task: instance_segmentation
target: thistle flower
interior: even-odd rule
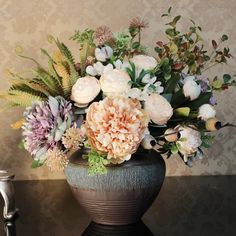
[[[147,28],[149,24],[147,24],[149,23],[145,21],[139,17],[137,17],[133,18],[130,22],[130,26],[128,27],[133,28],[137,28],[142,29]]]
[[[108,41],[112,39],[113,38],[113,34],[109,27],[105,26],[101,26],[97,28],[94,35],[95,37],[95,39],[97,39],[99,43],[99,44],[103,44]]]
[[[74,127],[72,127],[68,129],[62,139],[62,142],[65,147],[65,148],[70,149],[79,149],[83,144],[84,139],[85,141],[85,133],[81,129]]]
[[[46,156],[45,154],[46,159],[45,163],[50,170],[53,171],[63,171],[65,167],[66,167],[68,163],[68,159],[64,152],[59,149],[58,148],[58,147],[53,148],[55,149],[49,150],[47,151]]]
[[[67,129],[71,126],[73,119],[72,108],[72,104],[61,97],[49,97],[49,100],[44,102],[38,102],[33,104],[32,107],[27,108],[26,112],[24,114],[25,122],[22,128],[23,130],[23,135],[25,143],[26,150],[27,150],[38,159],[44,160],[44,156],[47,151],[54,148],[58,143],[61,139]]]

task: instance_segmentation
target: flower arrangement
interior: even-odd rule
[[[148,49],[141,41],[142,32],[149,25],[138,17],[132,20],[127,30],[115,34],[106,26],[101,26],[95,30],[89,29],[82,31],[76,31],[72,39],[79,43],[80,62],[76,63],[72,54],[66,45],[52,36],[48,36],[48,41],[56,45],[57,49],[51,56],[45,49],[41,49],[42,53],[48,58],[48,68],[44,68],[35,60],[26,56],[18,49],[19,56],[33,61],[36,65],[30,78],[22,73],[15,73],[9,71],[11,86],[7,92],[2,93],[0,97],[8,101],[7,108],[22,106],[26,108],[21,119],[11,126],[15,129],[22,129],[23,138],[21,144],[33,157],[32,167],[36,168],[45,164],[52,170],[63,170],[67,164],[69,153],[84,147],[91,149],[86,156],[90,165],[89,174],[106,173],[106,165],[110,163],[119,164],[130,159],[134,153],[142,149],[148,150],[152,149],[168,157],[177,153],[187,165],[192,166],[194,160],[201,159],[203,155],[202,148],[209,148],[215,137],[210,133],[226,126],[234,126],[228,123],[222,124],[216,117],[214,91],[224,91],[230,86],[235,86],[236,82],[230,74],[224,74],[223,79],[216,77],[208,78],[205,71],[219,64],[224,64],[232,57],[229,48],[222,46],[228,39],[228,35],[223,35],[218,42],[212,40],[213,51],[209,54],[205,49],[200,34],[202,29],[193,20],[187,32],[183,33],[178,30],[177,25],[182,16],[171,17],[171,7],[168,12],[161,16],[168,19],[166,32],[167,42],[157,41],[154,50],[149,52],[154,56],[148,55]]]

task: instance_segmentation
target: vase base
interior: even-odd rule
[[[83,236],[134,236],[132,235],[139,236],[153,236],[152,232],[151,232],[145,224],[141,221],[141,220],[133,224],[117,226],[111,225],[106,225],[98,224],[94,222],[91,222],[87,228],[85,230],[82,235]]]

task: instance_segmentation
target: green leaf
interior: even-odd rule
[[[44,164],[39,160],[33,160],[31,166],[31,168],[37,168],[42,166]]]
[[[173,146],[172,144],[171,151],[172,154],[177,154],[179,150],[178,151],[178,147],[174,144]]]
[[[212,84],[213,88],[218,89],[220,89],[222,86],[223,82],[221,80],[217,79],[215,80],[214,80]]]
[[[132,48],[135,49],[139,48],[140,44],[139,42],[135,42],[132,44]]]
[[[190,113],[190,108],[188,107],[181,107],[174,110],[174,111],[177,116],[186,117],[188,117]]]
[[[187,100],[185,97],[182,89],[179,90],[179,91],[174,94],[173,95],[171,100],[171,104],[173,108],[179,107],[180,106],[186,102]]]
[[[164,93],[173,93],[174,89],[175,91],[176,85],[177,85],[180,78],[179,75],[175,74],[172,75],[172,76],[167,82],[166,86],[164,90]]]
[[[192,109],[197,109],[202,105],[208,103],[210,98],[212,97],[212,92],[205,92],[207,93],[202,93],[199,98],[189,103],[188,105],[192,111]]]
[[[228,40],[228,36],[225,34],[223,34],[221,38],[221,39],[223,42]]]
[[[227,74],[225,74],[224,73],[223,78],[225,84],[230,83],[228,82],[232,79],[231,75]]]
[[[172,38],[176,36],[176,34],[175,30],[171,28],[167,28],[165,32],[168,36]]]
[[[166,93],[161,95],[170,103],[171,100],[173,95],[172,93]]]
[[[170,14],[172,9],[171,5],[168,9],[168,14]]]
[[[156,53],[157,51],[158,55],[160,53],[162,53],[163,49],[159,47],[155,47],[154,49]]]

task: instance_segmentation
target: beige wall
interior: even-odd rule
[[[152,46],[156,40],[163,38],[163,27],[164,23],[160,16],[169,6],[173,6],[174,14],[182,14],[186,20],[193,18],[201,25],[204,31],[203,36],[206,41],[211,42],[212,38],[220,37],[222,32],[229,33],[230,37],[229,45],[232,47],[232,53],[236,56],[236,33],[235,29],[236,21],[236,0],[230,0],[151,0],[147,1],[143,0],[118,0],[114,1],[110,0],[22,0],[0,0],[0,90],[7,89],[8,83],[4,72],[6,68],[18,70],[32,66],[32,64],[16,57],[14,53],[15,46],[19,44],[23,46],[25,54],[43,60],[39,50],[40,47],[51,48],[46,41],[46,35],[49,33],[57,36],[71,47],[76,55],[76,45],[67,39],[73,34],[75,29],[83,29],[87,27],[95,27],[106,24],[115,31],[119,30],[128,25],[129,19],[136,16],[141,16],[148,20],[150,24],[150,28],[145,31],[145,42]],[[236,174],[236,130],[228,128],[218,133],[215,145],[208,151],[204,160],[198,163],[194,168],[190,169],[183,164],[178,158],[173,158],[166,161],[168,175],[195,175],[228,174]],[[31,179],[64,178],[63,174],[57,174],[49,173],[46,168],[35,170],[30,169],[30,157],[25,151],[19,150],[17,146],[20,139],[20,132],[11,130],[10,124],[18,119],[21,114],[20,110],[15,111],[11,111],[0,114],[0,168],[7,168],[15,172],[18,179]],[[221,99],[217,107],[218,117],[223,120],[236,123],[236,92],[234,87],[227,92],[225,97],[219,94],[217,98]],[[225,69],[230,71],[236,75],[235,58]],[[218,72],[223,73],[222,68],[219,68]],[[181,26],[186,28],[186,23]],[[0,105],[4,104],[0,101]]]

